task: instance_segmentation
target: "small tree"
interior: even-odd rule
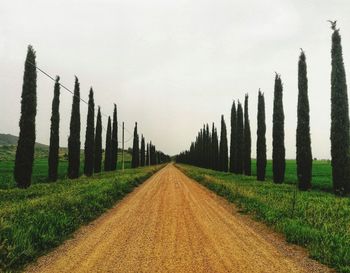
[[[36,136],[35,131],[35,123],[37,102],[36,83],[37,79],[36,66],[36,54],[32,46],[30,44],[28,47],[23,78],[21,108],[21,115],[19,124],[20,130],[15,160],[14,175],[15,180],[19,188],[27,188],[31,185],[31,180],[34,157],[34,149]]]
[[[114,105],[113,122],[112,129],[111,148],[111,170],[113,171],[117,169],[118,151],[118,131],[117,112],[117,107],[115,103]]]
[[[219,153],[220,163],[220,170],[226,172],[228,171],[228,151],[227,134],[226,125],[224,120],[224,116],[222,114],[221,119],[221,132]]]
[[[71,180],[79,177],[80,169],[80,125],[81,127],[80,118],[80,85],[77,77],[75,77],[75,83],[73,99],[71,116],[70,125],[70,133],[68,141],[68,176]]]
[[[242,174],[243,172],[243,154],[244,136],[244,132],[243,111],[241,103],[238,100],[237,113],[237,134],[236,138],[237,144],[237,174]]]
[[[251,174],[251,136],[250,125],[248,109],[248,94],[245,95],[244,110],[244,174],[248,176],[252,175]]]
[[[283,89],[282,82],[280,77],[276,72],[275,80],[274,95],[273,118],[273,152],[272,156],[273,164],[273,179],[275,183],[281,183],[284,181],[285,171],[285,157],[284,134],[284,122],[283,99]]]
[[[145,166],[145,140],[143,134],[141,137],[141,149],[140,160],[140,164],[141,166]]]
[[[94,142],[95,146],[94,155],[94,172],[96,173],[100,173],[102,168],[102,152],[103,154],[102,147],[102,121],[100,107],[98,107],[98,111],[96,125],[95,141]]]
[[[133,143],[132,161],[131,167],[133,168],[137,168],[139,165],[139,138],[137,130],[137,122],[135,122],[134,134]]]
[[[264,95],[259,89],[258,100],[258,104],[257,125],[257,153],[256,151],[257,157],[256,163],[257,171],[257,180],[260,181],[264,181],[265,179],[266,167],[267,160],[266,151],[266,133],[265,112],[265,104]]]
[[[298,118],[296,136],[296,157],[297,167],[298,185],[300,190],[306,190],[311,188],[312,170],[312,154],[311,149],[310,126],[309,109],[308,90],[307,67],[306,62],[306,58],[303,50],[302,50],[299,58],[298,69],[298,108],[297,112],[298,114]]]
[[[110,171],[111,169],[111,133],[111,119],[109,115],[108,120],[108,122],[106,135],[106,139],[105,156],[104,167],[104,171]]]
[[[53,182],[57,180],[58,176],[59,151],[59,125],[60,119],[59,110],[60,98],[59,100],[60,92],[60,85],[59,80],[61,79],[57,75],[54,90],[54,95],[52,103],[51,125],[50,132],[50,144],[49,148],[48,167],[48,175],[49,181]]]
[[[336,28],[336,22],[332,22],[332,27],[333,31],[332,38],[332,48],[331,52],[332,58],[331,87],[331,146],[332,168],[333,188],[335,193],[340,194],[345,194],[350,193],[349,143],[349,118],[348,99],[346,77],[342,53],[341,37],[339,33],[339,29]]]
[[[230,150],[230,172],[236,173],[237,171],[237,142],[236,138],[237,134],[236,132],[237,128],[237,115],[236,110],[235,101],[233,101],[231,109],[231,131]]]
[[[90,87],[88,106],[87,122],[86,129],[85,145],[84,154],[85,159],[84,162],[84,173],[86,176],[90,176],[93,174],[94,164],[94,121],[95,109],[94,98],[93,89],[91,88]]]

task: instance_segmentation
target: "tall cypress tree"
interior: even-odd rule
[[[220,170],[226,172],[228,171],[228,151],[227,134],[226,125],[224,120],[224,116],[222,114],[221,119],[221,132],[219,153],[220,161]]]
[[[235,101],[233,101],[231,109],[231,130],[230,149],[230,167],[229,171],[235,173],[237,172],[237,142],[236,138],[237,132],[236,134],[237,126],[237,115],[236,110]]]
[[[265,179],[266,167],[267,160],[266,151],[266,133],[265,112],[265,104],[264,95],[259,89],[258,100],[258,104],[257,125],[257,148],[256,152],[257,158],[256,162],[257,174],[257,180],[260,181],[264,181]]]
[[[19,124],[20,131],[16,153],[14,172],[14,177],[18,187],[21,188],[26,188],[30,186],[34,159],[34,149],[36,136],[35,131],[35,122],[37,102],[36,83],[37,78],[36,67],[36,54],[32,46],[29,44],[27,51],[23,80],[21,102],[21,116]]]
[[[241,103],[238,100],[237,113],[237,128],[236,132],[237,150],[237,174],[242,174],[243,172],[243,155],[244,135],[244,128],[243,115],[243,111]]]
[[[111,149],[111,170],[113,171],[117,169],[118,151],[118,131],[117,112],[117,107],[115,103],[114,105],[113,121],[112,130]]]
[[[137,168],[139,165],[139,138],[137,130],[137,121],[135,124],[134,133],[133,144],[132,161],[131,167],[133,168]]]
[[[143,134],[141,137],[141,147],[140,160],[140,164],[141,166],[145,166],[145,140]]]
[[[245,95],[244,110],[244,174],[250,176],[251,174],[251,138],[250,123],[249,119],[248,100],[248,94]]]
[[[100,107],[98,107],[97,119],[96,124],[96,129],[95,138],[94,145],[95,143],[94,156],[94,172],[96,173],[100,173],[102,168],[102,152],[103,154],[102,147],[102,119],[101,114]]]
[[[60,119],[59,110],[60,98],[59,100],[60,92],[60,86],[59,82],[60,78],[57,75],[54,90],[54,95],[52,103],[51,128],[50,126],[50,143],[48,161],[48,175],[49,181],[56,181],[58,177],[59,150],[59,125]]]
[[[349,118],[348,99],[346,77],[342,53],[341,37],[339,33],[339,29],[336,28],[336,22],[331,22],[333,31],[332,38],[332,47],[331,51],[332,59],[331,86],[331,145],[332,167],[333,188],[335,193],[340,194],[345,194],[350,193],[349,142]]]
[[[111,155],[112,157],[111,150],[111,136],[112,138],[111,131],[111,119],[109,115],[108,120],[108,122],[106,135],[106,139],[105,156],[104,167],[104,171],[110,171],[111,169]]]
[[[307,67],[306,62],[306,58],[303,50],[302,50],[299,58],[298,69],[298,111],[298,118],[296,136],[296,155],[297,167],[298,185],[300,190],[306,190],[311,188],[312,170],[312,154],[311,149],[310,126],[309,109],[308,90]]]
[[[85,143],[84,152],[84,158],[85,156],[84,165],[84,173],[86,176],[90,176],[93,174],[94,164],[94,121],[95,109],[94,98],[93,89],[91,88],[90,87],[88,106],[87,122],[86,127]]]
[[[68,141],[68,176],[71,180],[79,177],[80,165],[80,125],[81,127],[80,118],[80,85],[77,77],[75,77],[75,83],[73,99],[71,116],[70,125],[70,133]]]
[[[150,147],[149,143],[147,143],[146,152],[146,165],[149,166],[150,164],[150,154],[149,145]]]
[[[285,171],[285,157],[284,134],[284,121],[283,98],[283,89],[282,82],[280,76],[276,73],[275,79],[274,94],[273,119],[273,152],[272,156],[273,164],[273,179],[275,183],[281,183],[284,181]]]
[[[215,170],[219,170],[219,146],[218,139],[217,128],[216,130],[215,126],[213,122],[212,129],[213,140],[212,142],[213,148],[212,146],[213,154],[213,169]]]

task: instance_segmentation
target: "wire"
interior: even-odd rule
[[[25,61],[27,62],[34,67],[43,74],[49,78],[53,81],[56,82],[56,79],[54,78],[49,74],[40,68],[38,66],[27,60]],[[87,101],[83,99],[79,96],[76,96],[73,91],[72,91],[64,85],[58,82],[59,85],[64,89],[70,93],[84,103],[89,107],[90,107]],[[128,143],[132,138],[133,136],[129,130],[124,126],[124,128],[130,136],[128,140],[124,141],[124,143]],[[111,117],[107,115],[101,111],[101,115],[107,118]],[[108,132],[107,131],[102,124],[102,130],[106,132]],[[117,140],[117,143],[121,143],[121,142]],[[118,125],[120,127],[121,127],[119,123]],[[95,116],[96,118],[96,115]]]

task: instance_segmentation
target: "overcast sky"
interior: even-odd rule
[[[284,86],[285,138],[287,158],[295,158],[295,143],[297,92],[297,62],[301,47],[306,51],[308,68],[312,147],[314,158],[330,158],[330,61],[331,31],[327,19],[337,19],[342,38],[346,71],[350,69],[350,0],[321,1],[317,0],[245,0],[201,0],[195,1],[173,0],[130,0],[32,1],[0,0],[0,85],[1,99],[0,132],[18,135],[18,125],[24,62],[28,43],[36,49],[38,66],[53,75],[60,75],[61,83],[73,89],[75,74],[80,78],[82,98],[87,99],[90,86],[94,87],[96,104],[101,106],[104,113],[112,114],[114,101],[118,106],[118,121],[126,121],[126,127],[132,132],[135,120],[139,125],[139,132],[144,134],[147,141],[152,140],[164,153],[175,154],[187,148],[203,124],[215,122],[219,126],[220,115],[224,114],[228,127],[230,110],[233,99],[243,101],[246,91],[250,96],[249,106],[252,137],[252,152],[255,157],[257,92],[260,87],[265,94],[266,105],[268,157],[271,157],[273,88],[275,71],[281,74]],[[37,142],[49,143],[50,116],[54,82],[38,72],[38,89]],[[61,114],[60,134],[62,146],[67,146],[72,96],[62,89],[60,110]],[[82,129],[82,144],[85,133],[87,106],[81,105]]]

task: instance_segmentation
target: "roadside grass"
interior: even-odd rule
[[[82,225],[91,221],[100,215],[133,189],[161,168],[163,166],[153,166],[114,172],[101,173],[90,178],[84,177],[74,180],[61,180],[55,183],[46,183],[36,184],[25,190],[19,189],[12,189],[0,190],[0,272],[6,272],[19,271],[27,264],[61,243]]]
[[[350,198],[342,198],[326,192],[315,190],[305,192],[301,192],[296,189],[295,185],[287,184],[275,184],[270,180],[263,182],[256,181],[255,177],[242,176],[219,172],[181,164],[177,167],[190,177],[229,201],[235,203],[241,210],[244,213],[252,214],[256,219],[266,223],[285,235],[287,241],[293,243],[303,246],[307,248],[311,257],[321,262],[334,268],[338,271],[344,273],[350,273]]]
[[[15,146],[0,146],[0,189],[7,189],[14,188],[16,185],[13,176],[14,162],[14,158]],[[48,150],[36,148],[36,153],[34,162],[33,167],[32,184],[40,183],[44,183],[48,182]],[[63,153],[66,149],[61,152],[60,159],[58,169],[58,175],[59,179],[63,179],[67,178],[68,161],[64,158]],[[128,152],[124,153],[125,159],[124,168],[131,168],[131,156]],[[121,151],[118,155],[118,160],[117,169],[120,170],[122,165],[121,158]],[[82,156],[80,167],[80,173],[83,173],[84,162]],[[11,153],[7,157],[6,152],[9,147],[11,148]]]

